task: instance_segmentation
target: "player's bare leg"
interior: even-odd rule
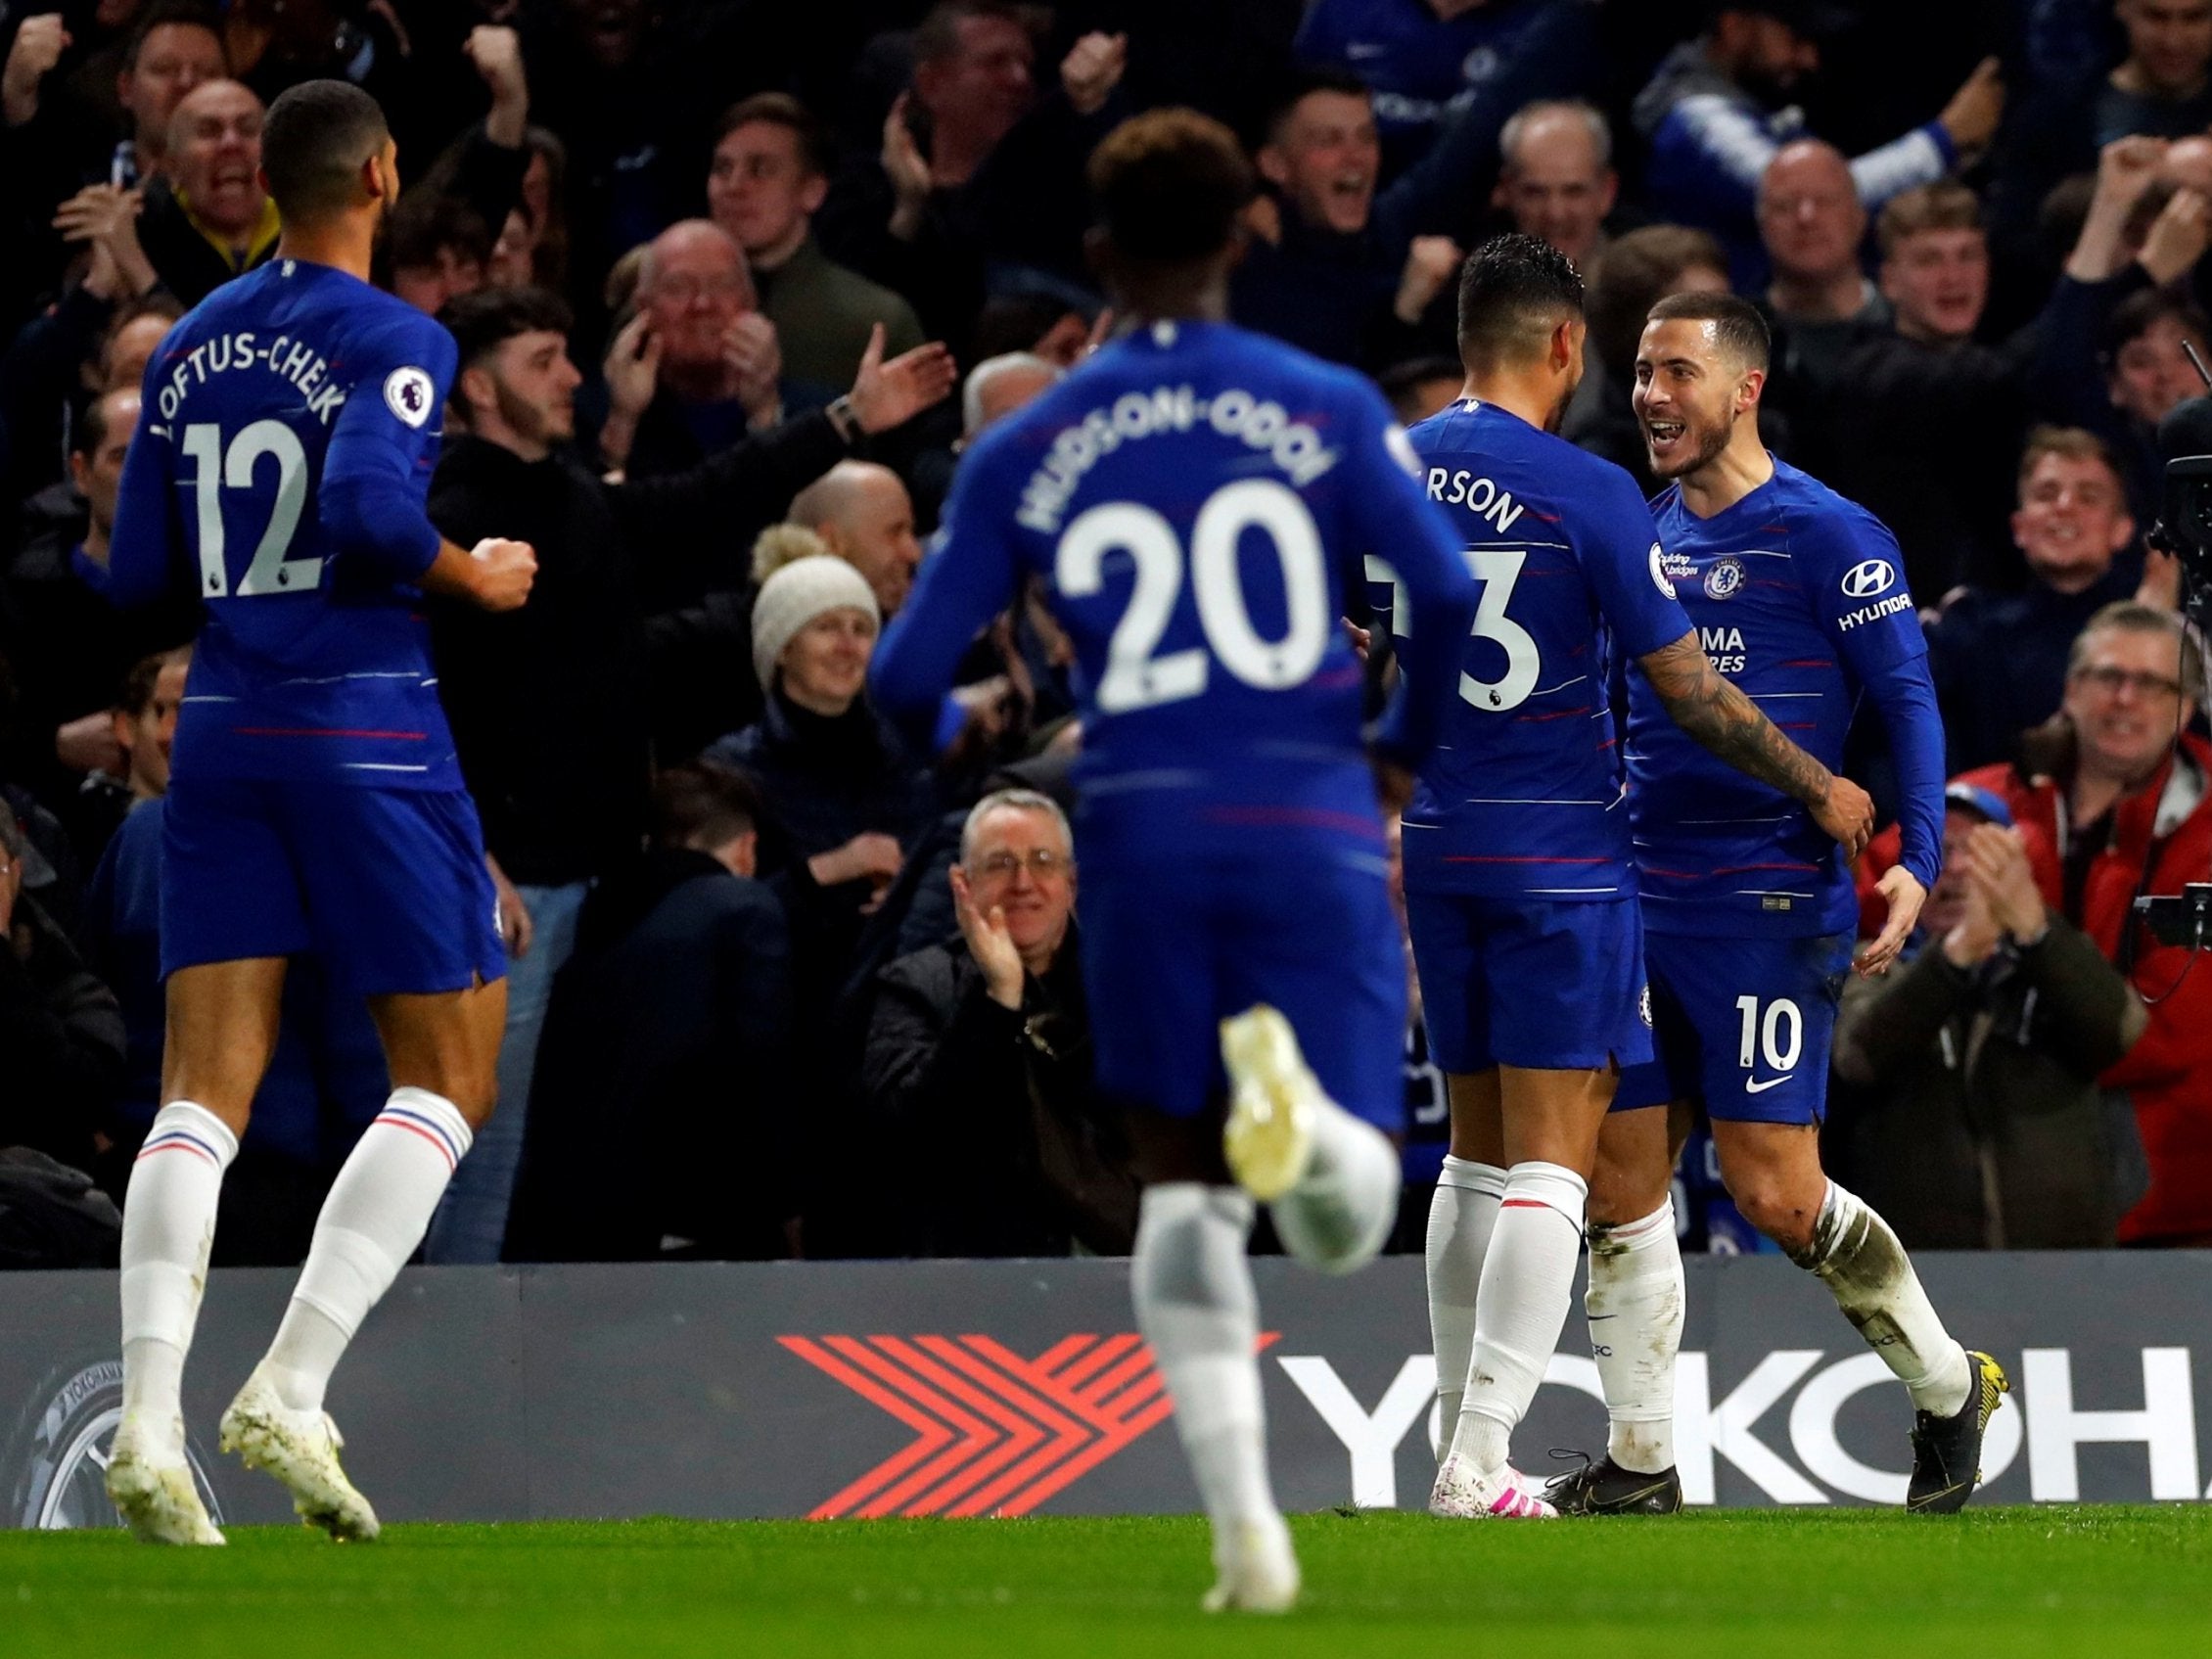
[[[302,1518],[342,1541],[374,1540],[380,1529],[373,1510],[344,1474],[336,1454],[344,1443],[322,1406],[329,1378],[365,1316],[417,1248],[457,1163],[494,1104],[496,1053],[504,1024],[506,989],[503,981],[446,993],[385,995],[371,999],[394,1090],[344,1166],[323,1207],[300,1280],[272,1347],[223,1417],[222,1445],[286,1484]]]
[[[1287,1528],[1274,1501],[1266,1458],[1264,1406],[1256,1348],[1260,1321],[1246,1249],[1255,1201],[1229,1177],[1217,1113],[1182,1119],[1135,1110],[1127,1117],[1142,1196],[1130,1269],[1137,1319],[1174,1404],[1176,1428],[1212,1525],[1217,1582],[1202,1603],[1209,1610],[1285,1611],[1295,1603],[1301,1582]]]
[[[1431,1498],[1431,1512],[1461,1517],[1547,1518],[1554,1512],[1509,1464],[1510,1437],[1540,1386],[1566,1316],[1599,1130],[1619,1080],[1616,1069],[1555,1070],[1506,1066],[1497,1070],[1500,1144],[1507,1175],[1480,1279],[1471,1358],[1457,1426]],[[1464,1142],[1455,1124],[1454,1141],[1481,1149],[1484,1126],[1470,1122]],[[1454,1089],[1454,1104],[1484,1102],[1482,1089]]]
[[[1479,1285],[1507,1177],[1498,1073],[1448,1075],[1452,1136],[1430,1211],[1426,1239],[1426,1280],[1437,1379],[1440,1463],[1450,1449],[1459,1415],[1473,1345]]]
[[[1843,1313],[1907,1388],[1917,1413],[1912,1436],[1915,1456],[1907,1507],[1917,1511],[1948,1512],[1962,1507],[1979,1479],[1978,1456],[1985,1426],[2010,1385],[1993,1358],[1966,1350],[1945,1330],[1895,1233],[1874,1210],[1828,1178],[1820,1166],[1816,1127],[1718,1120],[1712,1126],[1723,1179],[1738,1209],[1752,1224],[1826,1284]]]
[[[1552,1483],[1549,1495],[1562,1513],[1671,1513],[1682,1506],[1673,1444],[1675,1377],[1684,1312],[1683,1278],[1671,1195],[1672,1175],[1692,1118],[1687,1103],[1610,1113],[1600,1132],[1590,1199],[1590,1277],[1585,1310],[1611,1423],[1605,1457]]]
[[[106,1483],[118,1511],[137,1536],[151,1542],[216,1544],[224,1541],[206,1514],[185,1457],[180,1394],[182,1372],[205,1287],[221,1182],[249,1119],[252,1103],[275,1046],[285,969],[284,958],[255,958],[180,968],[167,981],[167,1034],[163,1059],[162,1101],[132,1172],[126,1195],[120,1257],[124,1390],[123,1414],[111,1454]]]

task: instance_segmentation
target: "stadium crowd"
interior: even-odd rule
[[[2158,420],[2202,387],[2187,353],[2212,351],[2212,0],[1986,0],[1944,7],[1771,0],[1681,8],[1590,0],[856,1],[802,7],[714,0],[76,0],[6,8],[0,49],[0,484],[14,527],[0,556],[0,1266],[112,1259],[121,1183],[160,1101],[159,824],[197,602],[120,613],[100,583],[146,362],[180,312],[271,253],[280,225],[255,174],[265,105],[300,78],[355,80],[389,111],[408,187],[387,223],[385,284],[449,327],[460,356],[430,510],[449,539],[525,539],[539,559],[530,604],[503,616],[426,601],[443,698],[491,854],[512,985],[497,1113],[462,1168],[425,1248],[431,1262],[1127,1252],[1137,1213],[1128,1146],[1090,1081],[1069,766],[1079,749],[1065,642],[1033,597],[980,637],[924,751],[869,705],[870,651],[906,597],[963,446],[1074,369],[1111,326],[1084,261],[1084,159],[1119,119],[1163,103],[1201,107],[1244,135],[1265,184],[1232,292],[1235,320],[1369,373],[1410,423],[1457,394],[1452,290],[1466,250],[1516,227],[1569,253],[1590,284],[1589,368],[1564,431],[1650,484],[1629,396],[1644,312],[1671,293],[1732,289],[1764,306],[1776,339],[1765,426],[1779,452],[1876,512],[1896,531],[1924,623],[1950,747],[1946,865],[1908,963],[1844,991],[1828,1162],[1918,1249],[2212,1244],[2212,977],[2134,925],[2131,899],[2212,876],[2212,753],[2174,564],[2143,541],[2159,509]],[[282,1043],[223,1195],[217,1263],[297,1263],[332,1176],[388,1087],[360,999],[301,959],[288,980]],[[1406,1037],[1406,1245],[1416,1250],[1447,1129],[1417,1017]],[[1754,1248],[1693,1140],[1678,1203],[1690,1247]],[[1882,796],[1878,727],[1849,768]],[[853,1180],[860,1147],[904,1178]]]

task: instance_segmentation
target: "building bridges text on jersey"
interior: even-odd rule
[[[161,420],[173,420],[191,387],[205,384],[210,375],[259,368],[293,384],[306,397],[306,411],[328,427],[346,399],[346,389],[330,379],[330,363],[311,346],[280,334],[263,346],[251,329],[210,338],[177,359],[160,389],[159,405]]]
[[[1236,388],[1224,388],[1202,399],[1189,385],[1128,392],[1062,430],[1042,463],[1028,481],[1016,521],[1026,529],[1056,535],[1073,493],[1091,468],[1102,458],[1131,441],[1187,433],[1201,426],[1266,453],[1296,488],[1303,488],[1333,468],[1339,457],[1312,425],[1292,418],[1281,404]]]

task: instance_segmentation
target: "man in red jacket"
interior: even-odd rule
[[[2189,949],[2161,945],[2133,918],[2131,901],[2141,894],[2178,893],[2186,882],[2212,879],[2212,745],[2184,731],[2203,697],[2203,664],[2173,614],[2133,602],[2119,602],[2097,611],[2072,646],[2061,712],[2051,722],[2026,735],[2021,762],[1969,771],[1962,781],[1994,790],[2007,802],[2025,840],[2045,901],[2083,928],[2150,1004],[2144,1036],[2100,1081],[2131,1095],[2150,1167],[2150,1190],[2122,1221],[2118,1236],[2124,1245],[2212,1245],[2212,966],[2191,967]]]

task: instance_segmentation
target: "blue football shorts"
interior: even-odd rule
[[[1379,852],[1347,849],[1339,853],[1268,853],[1262,859],[1198,858],[1083,871],[1081,936],[1100,1091],[1117,1102],[1182,1118],[1203,1114],[1226,1098],[1226,1081],[1220,1051],[1219,1022],[1264,1001],[1282,1011],[1294,1030],[1307,1062],[1332,1099],[1379,1128],[1398,1132],[1405,1125],[1403,1059],[1407,1018],[1405,958]]]
[[[444,992],[502,978],[505,956],[477,811],[465,791],[403,792],[317,780],[272,781],[177,777],[164,805],[161,892],[161,971],[223,961],[315,952],[335,981],[358,994]]]
[[[1832,1037],[1841,991],[1854,957],[1851,933],[1791,938],[1711,938],[1683,935],[1645,935],[1645,955],[1655,1026],[1657,1058],[1624,1076],[1613,1109],[1632,1110],[1680,1098],[1696,1101],[1710,1119],[1800,1125],[1819,1124],[1824,1115]]]
[[[1463,895],[1408,893],[1406,904],[1432,1055],[1448,1074],[1476,1074],[1502,1064],[1534,1069],[1580,1070],[1647,1063],[1654,1054],[1645,993],[1639,906],[1633,898],[1586,902],[1554,902]]]

